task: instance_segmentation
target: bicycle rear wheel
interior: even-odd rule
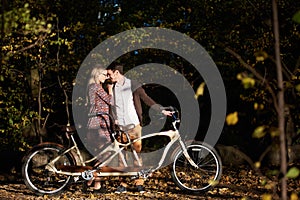
[[[175,159],[172,166],[172,171],[171,173],[173,180],[180,189],[185,190],[196,193],[205,191],[217,184],[220,178],[222,173],[221,165],[221,160],[218,154],[213,148],[206,144],[202,143],[203,144],[192,144],[187,146],[187,151],[189,155],[194,162],[198,167],[198,168],[193,167],[189,162],[184,155],[182,150],[176,154]]]
[[[28,188],[34,192],[38,195],[46,195],[44,194],[51,195],[58,194],[64,190],[72,181],[72,177],[71,176],[59,174],[47,169],[47,164],[56,157],[62,152],[64,148],[58,145],[52,144],[44,144],[34,147],[24,158],[24,162],[22,166],[22,174],[24,181]],[[58,167],[63,165],[66,166],[74,165],[74,161],[72,156],[68,153],[61,156],[57,162],[55,162],[55,166]]]

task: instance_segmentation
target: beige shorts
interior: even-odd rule
[[[140,124],[136,125],[133,129],[128,130],[127,132],[131,140],[133,140],[142,136],[142,126],[141,128]],[[125,133],[123,133],[116,139],[120,142],[123,143],[127,143],[128,141]],[[137,142],[141,142],[141,140],[140,140]]]
[[[134,139],[138,138],[142,136],[142,126],[141,128],[140,124],[137,125],[132,129],[129,130],[128,133],[130,137],[130,139]]]

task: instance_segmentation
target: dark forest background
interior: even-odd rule
[[[60,134],[62,125],[72,124],[72,90],[77,72],[81,64],[90,51],[107,38],[123,31],[141,27],[161,27],[175,30],[188,35],[204,47],[217,65],[225,85],[227,97],[227,116],[221,137],[218,142],[220,153],[226,163],[232,165],[241,163],[240,159],[244,159],[253,164],[278,165],[279,161],[278,132],[277,126],[278,120],[273,98],[277,91],[277,83],[272,12],[272,1],[250,0],[192,0],[186,1],[168,0],[162,1],[118,0],[92,0],[86,1],[72,0],[21,0],[1,0],[1,50],[0,89],[0,145],[1,159],[9,157],[12,161],[7,166],[2,163],[0,167],[10,170],[19,163],[22,156],[30,147],[43,141],[52,141],[61,142]],[[290,162],[295,162],[299,153],[300,120],[300,33],[299,29],[300,17],[300,2],[292,0],[278,1],[281,57],[283,69],[285,98],[285,130]],[[154,62],[166,64],[183,74],[195,91],[203,86],[203,92],[198,97],[202,117],[197,138],[202,139],[208,126],[210,117],[210,98],[202,79],[193,67],[183,59],[170,53],[157,50],[146,49],[129,53],[120,58],[120,62],[125,63],[125,71],[143,63]],[[166,89],[155,85],[148,85],[144,87],[152,98],[170,96]],[[175,98],[168,98],[168,101],[157,102],[165,106],[178,104]],[[276,152],[269,160],[265,159],[266,152]],[[244,61],[244,66],[238,58]],[[234,152],[240,152],[237,157]]]

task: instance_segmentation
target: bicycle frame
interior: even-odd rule
[[[73,145],[67,149],[47,164],[46,168],[51,171],[61,174],[75,176],[82,176],[85,180],[90,180],[96,171],[97,176],[142,176],[147,177],[148,175],[161,167],[170,149],[175,142],[179,142],[182,151],[185,156],[190,163],[193,167],[198,168],[198,167],[190,157],[188,153],[185,145],[181,138],[179,131],[175,125],[181,121],[177,118],[174,118],[172,123],[174,130],[164,131],[150,134],[131,140],[127,132],[125,131],[126,136],[128,140],[126,144],[120,142],[115,138],[116,134],[115,132],[112,134],[113,142],[102,150],[100,153],[91,159],[84,161],[79,148],[72,134],[70,135]],[[130,147],[136,142],[144,139],[153,137],[156,136],[167,136],[170,140],[166,146],[160,159],[157,166],[146,170],[141,168],[138,170],[131,170],[125,168],[129,166],[126,161],[122,152],[125,148]],[[73,172],[70,170],[63,170],[55,168],[55,162],[59,160],[63,155],[68,153],[75,149],[76,154],[78,157],[80,162],[78,166],[81,170]],[[91,168],[90,166],[86,166],[86,163],[89,163],[95,160],[99,157],[108,152],[112,152],[110,156],[107,158],[99,165],[95,168]],[[106,167],[117,155],[120,155],[124,167],[122,168]],[[138,156],[134,148],[131,148],[135,160],[139,162],[139,167],[142,167],[139,161]],[[106,113],[98,113],[97,115],[108,114]]]

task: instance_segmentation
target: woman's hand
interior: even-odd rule
[[[108,94],[113,95],[113,84],[107,84],[107,86]]]

